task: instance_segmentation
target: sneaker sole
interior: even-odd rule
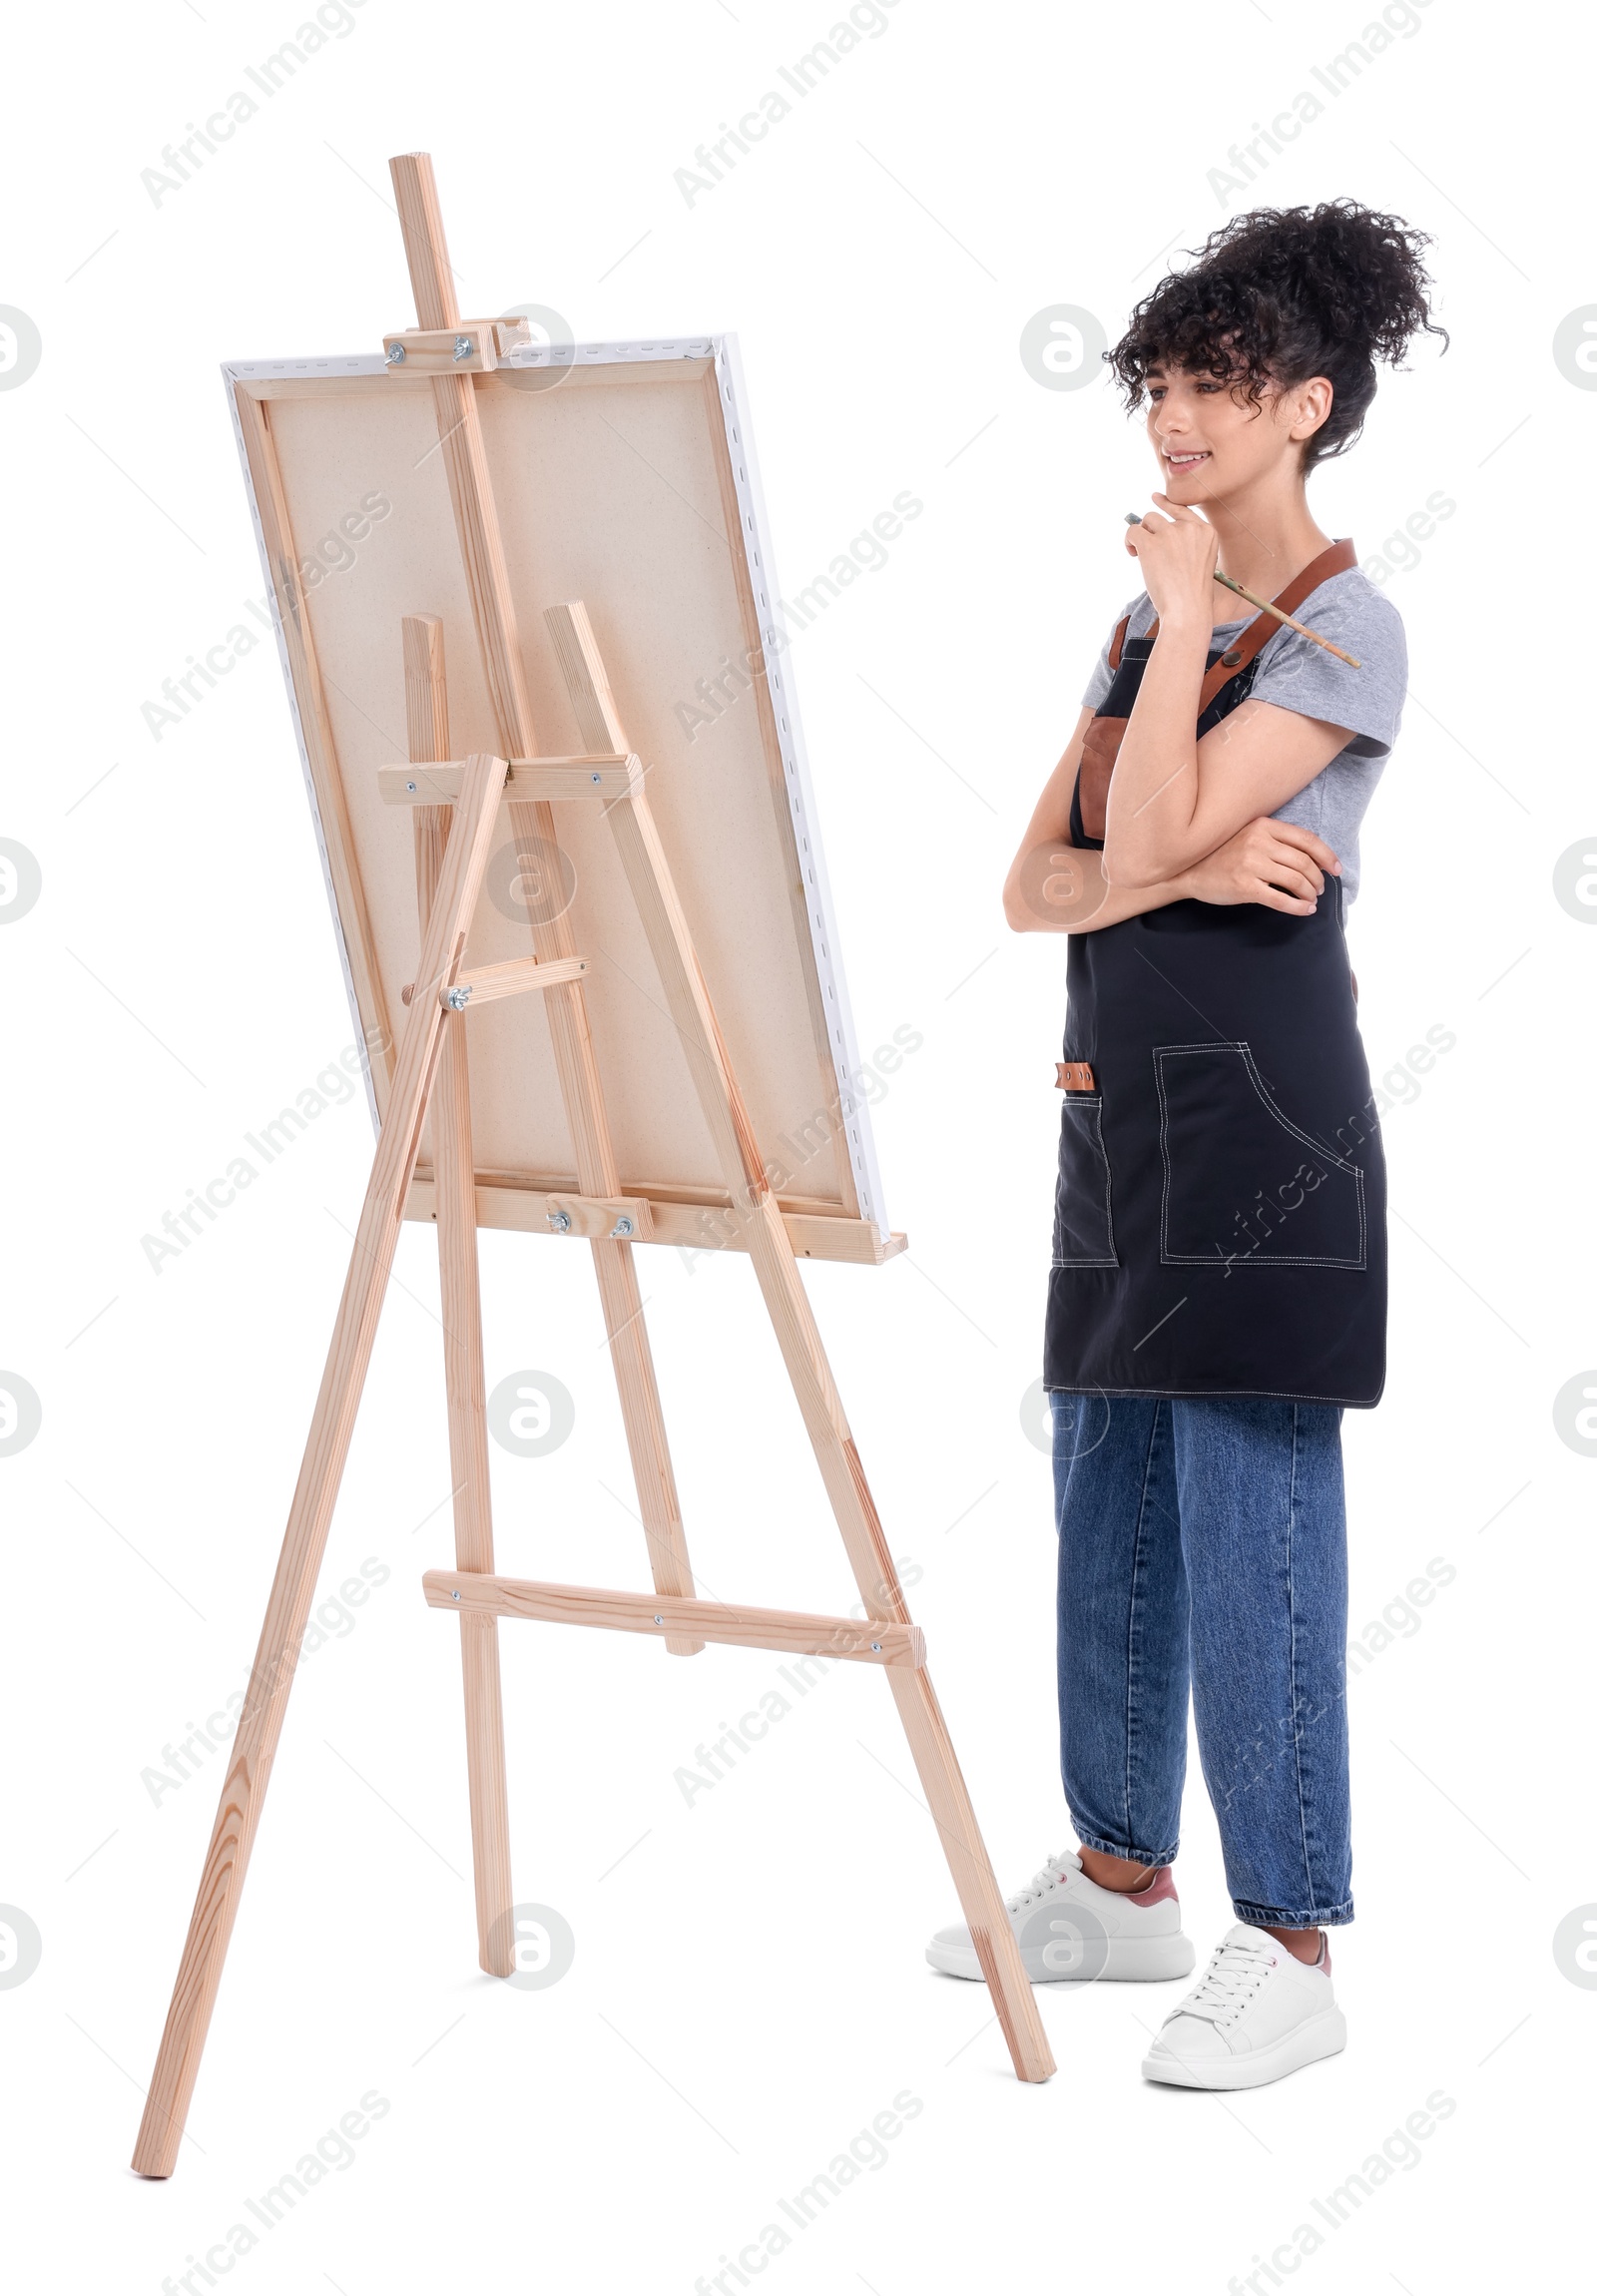
[[[1191,1940],[1179,1932],[1154,1939],[1110,1939],[1106,1965],[1093,1982],[1168,1982],[1190,1975],[1196,1965],[1196,1952]],[[940,1973],[962,1979],[980,1981],[984,1975],[973,1947],[958,1948],[932,1945],[926,1949],[926,1962]],[[1082,1983],[1082,1978],[1044,1966],[1039,1952],[1022,1949],[1021,1959],[1029,1981],[1034,1985]]]
[[[1339,2052],[1346,2044],[1345,2016],[1334,2005],[1270,2047],[1238,2058],[1182,2060],[1169,2052],[1151,2051],[1141,2065],[1144,2077],[1161,2083],[1213,2090],[1232,2090],[1268,2084],[1310,2063]]]

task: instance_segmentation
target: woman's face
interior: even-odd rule
[[[1179,503],[1197,507],[1254,492],[1262,482],[1301,481],[1301,443],[1324,423],[1331,406],[1331,384],[1320,376],[1285,391],[1274,379],[1266,381],[1257,407],[1232,384],[1180,368],[1153,367],[1146,376],[1148,436],[1159,460],[1161,489]]]

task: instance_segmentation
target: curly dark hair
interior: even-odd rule
[[[1310,208],[1259,209],[1231,218],[1211,235],[1189,268],[1168,275],[1135,308],[1127,334],[1104,354],[1132,412],[1140,402],[1152,367],[1211,374],[1257,406],[1270,380],[1289,387],[1323,374],[1334,387],[1327,421],[1302,444],[1304,474],[1356,441],[1376,387],[1375,359],[1398,366],[1410,339],[1420,327],[1451,342],[1446,329],[1430,321],[1429,279],[1419,258],[1431,237],[1345,197]]]

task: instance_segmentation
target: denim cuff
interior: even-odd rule
[[[1180,1843],[1158,1851],[1139,1848],[1110,1840],[1077,1827],[1080,1846],[1106,1855],[1153,1867],[1164,1867],[1173,1864]]]
[[[1298,1929],[1346,1925],[1353,1920],[1353,1900],[1349,1897],[1336,1905],[1326,1908],[1294,1909],[1269,1908],[1242,1901],[1232,1901],[1238,1921],[1254,1927]]]

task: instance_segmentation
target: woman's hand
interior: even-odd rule
[[[1214,577],[1219,555],[1219,532],[1192,508],[1178,504],[1157,489],[1151,498],[1163,515],[1150,517],[1126,531],[1126,548],[1138,561],[1144,585],[1162,623],[1199,624],[1206,634],[1212,628]]]
[[[1264,818],[1251,822],[1207,858],[1183,873],[1182,883],[1188,896],[1219,905],[1258,903],[1290,914],[1306,916],[1314,912],[1328,873],[1340,875],[1340,861],[1325,842],[1297,824]]]

